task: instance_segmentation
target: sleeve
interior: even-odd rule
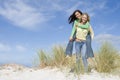
[[[89,31],[90,29],[90,34],[93,41],[94,36],[94,32],[90,24]]]
[[[71,36],[72,38],[76,30],[76,27],[77,21],[74,21],[73,28],[72,29]]]

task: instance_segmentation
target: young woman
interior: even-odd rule
[[[69,19],[68,17],[69,24],[72,24],[74,28],[76,24],[80,21],[82,13],[80,10],[75,10],[72,15],[70,15]],[[70,38],[66,48],[65,55],[66,53],[66,57],[72,56],[73,48],[73,44],[76,36],[75,35],[76,33],[72,34],[75,36],[72,37],[74,38]]]
[[[93,29],[92,31],[90,24],[89,23],[89,17],[87,13],[83,13],[85,14],[82,14],[81,20],[77,23],[75,25],[72,30],[72,34],[71,35],[70,40],[73,40],[73,36],[75,32],[76,34],[75,42],[76,40],[75,44],[76,56],[76,62],[78,65],[79,68],[80,66],[80,57],[82,57],[83,62],[84,66],[84,69],[86,73],[88,71],[88,67],[87,58],[88,58],[87,53],[81,53],[81,50],[83,46],[86,42],[87,36],[89,32],[92,33],[93,33]],[[93,34],[90,36],[93,37]]]
[[[86,37],[86,56],[87,58],[91,58],[94,57],[93,51],[91,46],[91,37],[93,38],[94,35],[94,33],[90,33],[90,32],[87,34],[87,37]],[[81,20],[81,15],[82,15],[82,12],[80,10],[75,10],[72,15],[70,15],[70,17],[68,19],[70,25],[72,23],[74,28],[76,24],[79,23],[79,21]],[[75,36],[76,32],[74,32],[74,34],[73,33],[74,30],[72,30],[72,34],[71,35],[73,35],[73,37],[70,37],[70,39],[67,45],[67,44],[66,51],[65,51],[66,57],[72,56],[72,51],[73,51],[73,43],[74,43],[76,36]],[[92,27],[91,28],[92,29]],[[73,29],[75,29],[73,28]]]

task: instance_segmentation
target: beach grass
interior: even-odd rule
[[[52,48],[52,52],[46,53],[45,51],[41,50],[37,53],[39,57],[39,62],[40,62],[39,66],[43,68],[46,67],[59,67],[57,68],[66,67],[69,69],[75,68],[74,69],[76,70],[73,72],[77,73],[84,73],[84,68],[82,63],[82,59],[80,62],[80,68],[82,69],[79,69],[76,67],[77,66],[75,58],[76,58],[74,54],[72,57],[66,58],[65,53],[65,47],[60,45],[57,45]],[[99,72],[110,73],[114,70],[116,69],[120,69],[120,54],[118,54],[118,52],[114,47],[114,46],[107,42],[104,42],[99,49],[95,55],[96,55],[95,58],[95,62],[94,69]],[[89,65],[89,68],[91,68],[91,66],[94,67],[92,66],[94,65]],[[79,70],[81,71],[79,72],[78,70]],[[89,59],[88,62],[89,64]]]
[[[119,63],[120,59],[120,54],[118,54],[118,51],[113,47],[114,46],[107,42],[104,42],[101,46],[99,50],[98,49],[98,53],[96,57],[97,65],[97,70],[98,72],[102,72],[109,73],[113,70],[120,67],[119,64],[120,66],[120,61]]]

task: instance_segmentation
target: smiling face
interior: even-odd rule
[[[87,15],[82,15],[82,22],[85,22],[83,23],[87,22],[88,18],[87,19]]]
[[[75,12],[75,15],[77,19],[80,19],[82,15],[78,12]]]
[[[82,23],[87,23],[85,22],[89,21],[89,17],[88,14],[83,14],[81,20],[82,18]]]

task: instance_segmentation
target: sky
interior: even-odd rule
[[[36,59],[38,51],[41,50],[50,51],[53,46],[56,45],[66,45],[68,42],[71,32],[72,28],[72,24],[68,24],[68,17],[77,9],[81,10],[83,13],[86,12],[89,14],[90,18],[90,23],[94,31],[95,36],[92,42],[92,46],[94,51],[98,50],[102,42],[107,41],[111,42],[119,51],[120,45],[120,27],[120,0],[0,0],[0,64],[12,63],[16,63],[20,64],[29,65],[29,66],[33,65],[35,59]]]

